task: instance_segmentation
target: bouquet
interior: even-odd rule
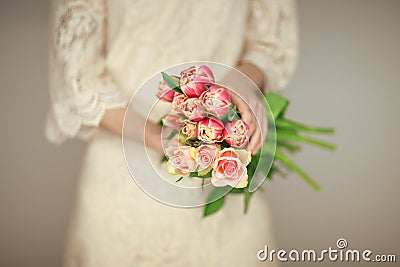
[[[204,210],[204,217],[212,214],[222,208],[228,194],[244,194],[244,212],[247,212],[251,195],[256,192],[250,185],[252,180],[257,176],[271,179],[274,174],[283,174],[282,167],[295,171],[316,190],[320,190],[319,186],[287,156],[285,152],[293,153],[300,149],[299,142],[309,143],[333,150],[336,146],[310,137],[301,135],[300,132],[331,133],[335,131],[330,128],[316,128],[295,122],[284,117],[285,111],[289,103],[287,99],[275,93],[268,93],[265,97],[265,106],[269,122],[274,122],[273,144],[266,142],[255,156],[247,149],[249,128],[231,99],[229,90],[215,82],[214,74],[209,67],[203,65],[198,67],[193,66],[180,72],[180,76],[172,76],[166,73],[162,73],[163,80],[159,84],[157,97],[162,101],[171,102],[171,112],[159,121],[168,130],[164,142],[164,159],[168,173],[178,176],[176,183],[187,177],[201,179],[203,185],[207,182],[211,184],[213,188],[209,194],[207,203]],[[264,164],[269,156],[272,165]]]

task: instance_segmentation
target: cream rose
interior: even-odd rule
[[[245,150],[239,149],[229,148],[225,148],[218,153],[218,156],[214,163],[211,181],[212,184],[217,187],[222,187],[228,185],[235,188],[243,188],[247,186],[248,182],[248,178],[246,166],[250,162],[251,158],[250,152]]]

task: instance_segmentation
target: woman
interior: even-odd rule
[[[278,90],[286,85],[294,69],[296,53],[296,30],[294,4],[292,0],[172,0],[168,1],[128,0],[57,0],[53,5],[50,64],[50,88],[51,102],[46,133],[50,142],[61,143],[68,138],[80,138],[87,140],[77,204],[68,241],[65,266],[258,266],[256,252],[266,244],[271,245],[270,220],[262,193],[255,194],[249,214],[243,216],[241,195],[230,198],[225,207],[217,214],[205,219],[201,218],[202,209],[182,209],[166,206],[148,197],[134,184],[126,168],[122,152],[121,137],[123,118],[128,100],[141,83],[153,74],[168,66],[184,62],[201,60],[214,61],[237,67],[264,90]],[[149,144],[155,151],[161,151],[159,126],[150,122],[147,129]],[[257,129],[251,133],[250,147],[254,152],[260,147],[263,133]],[[242,89],[248,101],[257,101],[252,91]],[[234,99],[240,110],[246,113],[246,103]],[[254,123],[255,117],[247,113],[246,120],[249,124]]]

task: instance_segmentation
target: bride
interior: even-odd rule
[[[214,61],[235,67],[246,75],[262,90],[280,90],[288,83],[295,65],[297,39],[294,0],[165,0],[53,0],[52,9],[50,55],[50,92],[51,100],[46,131],[47,138],[52,142],[59,144],[70,138],[79,138],[87,140],[76,204],[68,237],[64,266],[110,266],[114,267],[143,266],[248,266],[266,265],[257,259],[257,251],[273,243],[268,208],[262,192],[255,194],[248,214],[242,214],[242,195],[230,196],[223,209],[210,217],[202,218],[202,208],[182,209],[168,206],[154,200],[141,191],[131,178],[127,169],[122,151],[121,136],[123,120],[128,101],[139,85],[152,75],[169,66],[190,61]],[[237,98],[233,99],[249,125],[254,124],[257,119],[249,110],[246,103],[259,103],[253,90],[241,88],[244,100]],[[161,153],[160,126],[152,122],[146,124],[146,138],[154,153]],[[254,126],[249,145],[254,153],[259,148],[266,133]],[[132,130],[129,136],[134,140],[142,140],[141,131]],[[145,169],[141,169],[142,176],[149,172]]]

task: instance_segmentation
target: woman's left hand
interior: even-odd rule
[[[265,108],[262,102],[264,97],[259,88],[264,84],[263,75],[257,68],[250,64],[247,63],[238,67],[239,71],[233,70],[225,76],[218,84],[230,89],[230,93],[232,101],[236,105],[238,110],[241,114],[243,120],[249,125],[249,143],[248,147],[252,152],[252,154],[256,154],[261,147],[267,135],[268,127],[268,122]],[[247,78],[244,74],[248,76]]]
[[[249,140],[248,149],[251,149],[252,154],[256,154],[261,147],[265,139],[267,134],[268,125],[265,109],[261,101],[257,98],[253,92],[249,91],[246,96],[241,93],[239,97],[238,94],[231,92],[231,98],[233,102],[236,106],[238,110],[241,114],[243,120],[248,124],[249,128]]]

